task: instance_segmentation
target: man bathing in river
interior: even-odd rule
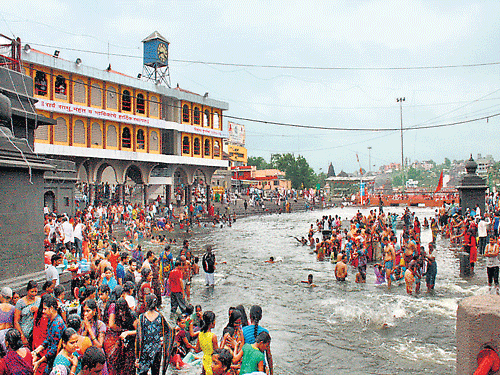
[[[383,251],[384,253],[384,264],[387,282],[388,284],[388,288],[392,287],[391,286],[391,275],[395,267],[395,264],[394,266],[396,256],[395,255],[395,251],[393,246],[391,242],[389,242],[388,238],[384,237],[382,241],[383,241],[384,247]]]
[[[345,281],[347,276],[347,266],[345,262],[344,263],[345,255],[341,254],[338,254],[337,259],[337,261],[334,272],[335,272],[335,276],[338,281]]]

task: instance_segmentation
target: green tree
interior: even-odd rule
[[[290,153],[285,154],[273,154],[271,157],[271,163],[272,167],[280,170],[286,173],[286,178],[290,180],[294,189],[308,188],[315,187],[317,179],[313,169],[309,165],[304,157],[300,155],[296,157]]]
[[[255,166],[258,170],[268,169],[271,167],[270,166],[263,157],[248,157],[247,165],[251,166]]]

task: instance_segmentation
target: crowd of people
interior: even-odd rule
[[[269,332],[258,324],[263,316],[261,306],[251,306],[249,323],[243,306],[229,308],[228,323],[219,341],[212,331],[215,325],[215,314],[211,311],[203,311],[201,305],[191,306],[191,279],[200,273],[200,259],[191,252],[188,240],[166,239],[169,222],[155,204],[145,209],[130,204],[89,207],[73,216],[45,214],[45,242],[46,280],[41,289],[36,281],[30,281],[22,298],[6,286],[0,292],[0,375],[6,374],[23,375],[27,374],[64,375],[91,374],[165,374],[168,368],[180,369],[186,366],[200,366],[204,374],[246,374],[256,372],[273,374],[273,366]],[[214,274],[217,263],[211,246],[207,246],[201,260],[207,287],[215,288]],[[142,236],[162,250],[157,254],[150,250],[143,253],[140,240]],[[125,239],[118,241],[113,234],[113,227],[118,223],[124,224],[126,231]],[[71,286],[61,284],[61,270],[72,272]],[[170,316],[165,318],[159,309],[170,299]],[[179,224],[193,222],[189,211]],[[173,249],[178,247],[178,254],[173,254]]]
[[[359,210],[346,227],[339,216],[325,216],[310,225],[308,238],[295,238],[304,245],[309,244],[313,249],[319,262],[329,258],[335,265],[335,276],[338,281],[345,281],[352,269],[355,274],[355,283],[366,283],[367,266],[372,265],[376,284],[386,284],[390,289],[394,282],[406,284],[407,294],[419,293],[421,284],[425,280],[428,291],[434,290],[437,271],[437,263],[434,251],[438,234],[448,239],[455,249],[467,255],[471,275],[479,255],[485,257],[490,291],[499,294],[498,284],[500,241],[498,234],[500,223],[500,212],[482,214],[478,206],[462,214],[458,206],[452,202],[436,210],[433,217],[424,217],[422,224],[415,213],[406,208],[402,215],[386,214],[381,210],[371,210],[364,216]],[[421,230],[431,230],[433,240],[424,245],[421,241]],[[396,236],[396,225],[401,225],[402,232]]]

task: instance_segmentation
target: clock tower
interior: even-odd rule
[[[142,76],[147,79],[159,84],[163,83],[170,87],[170,78],[168,61],[169,45],[168,41],[156,31],[142,41],[143,45],[143,72]]]

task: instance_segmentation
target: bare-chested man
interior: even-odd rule
[[[339,281],[345,281],[347,276],[347,266],[345,262],[344,263],[345,255],[341,254],[338,254],[337,258],[337,262],[334,270],[336,278]]]
[[[382,241],[384,245],[384,264],[388,286],[389,289],[391,286],[391,275],[395,267],[395,250],[391,242],[390,243],[388,237],[383,237]]]

